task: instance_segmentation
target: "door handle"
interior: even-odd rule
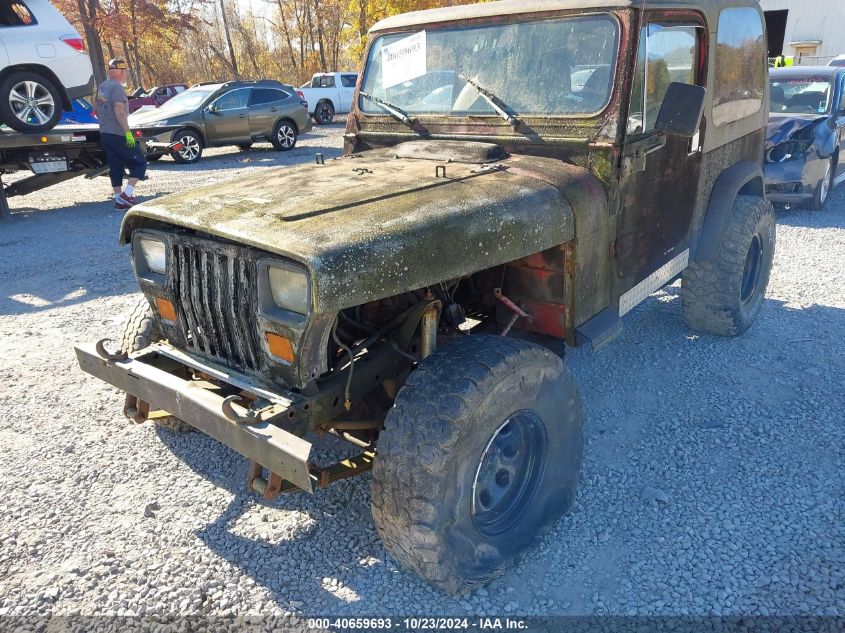
[[[277,108],[275,107],[273,107],[269,110],[272,112],[277,112]]]
[[[248,116],[245,114],[239,114],[239,118],[245,118]]]

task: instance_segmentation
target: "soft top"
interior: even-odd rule
[[[751,7],[759,9],[759,0],[498,0],[496,1],[412,12],[385,18],[374,25],[369,32],[373,32],[443,22],[448,22],[513,14],[523,14],[570,10],[602,10],[649,7],[649,9],[678,7],[697,8],[706,13],[709,18],[715,18],[719,11],[728,7]],[[715,29],[715,21],[710,26]]]

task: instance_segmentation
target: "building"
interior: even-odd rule
[[[775,57],[781,54],[795,57],[795,63],[824,65],[834,57],[845,53],[845,0],[760,0],[761,7],[765,13],[768,35],[769,57]]]

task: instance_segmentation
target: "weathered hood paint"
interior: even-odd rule
[[[329,161],[324,166],[308,165],[264,171],[243,178],[173,194],[135,207],[124,217],[120,242],[128,242],[134,229],[155,222],[163,222],[258,248],[303,263],[311,272],[315,313],[332,312],[506,263],[569,241],[575,236],[572,206],[555,182],[558,176],[568,173],[571,182],[596,181],[584,170],[557,160],[530,158],[534,173],[521,168],[520,156],[484,165],[396,157],[396,148]],[[445,166],[446,178],[436,175],[436,167]]]

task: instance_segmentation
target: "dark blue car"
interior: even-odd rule
[[[770,70],[771,111],[768,125],[765,160],[766,195],[770,201],[788,206],[804,205],[816,211],[823,208],[833,187],[845,181],[845,68],[794,66],[786,68],[778,68]]]

